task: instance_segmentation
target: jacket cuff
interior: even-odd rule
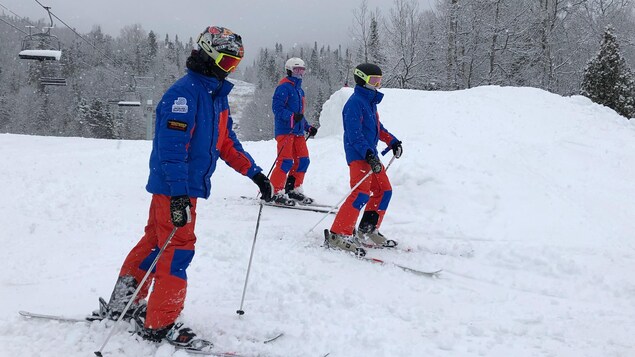
[[[254,176],[260,172],[262,172],[262,170],[259,166],[255,165],[251,165],[253,166],[247,171],[246,176],[250,178],[251,179],[253,179]]]

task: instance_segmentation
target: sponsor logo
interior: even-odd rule
[[[169,129],[181,131],[186,131],[188,126],[188,124],[184,122],[180,121],[172,120],[168,120],[167,123],[168,130]]]
[[[174,103],[172,107],[172,112],[175,113],[187,113],[188,111],[187,99],[183,97],[178,97],[174,102]]]

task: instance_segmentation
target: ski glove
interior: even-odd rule
[[[191,222],[191,213],[190,208],[192,205],[189,196],[185,195],[175,196],[171,197],[170,204],[171,219],[174,226],[177,227],[182,227]]]
[[[396,159],[399,159],[401,156],[403,151],[402,146],[402,142],[400,141],[396,141],[396,142],[392,144],[391,148]]]
[[[376,174],[381,172],[382,170],[382,165],[381,161],[378,157],[378,156],[374,154],[371,150],[368,150],[366,154],[365,160],[371,167],[372,171]]]
[[[293,115],[293,119],[294,125],[300,122],[301,122],[304,117],[305,116],[301,113],[294,113]]]
[[[318,129],[312,126],[311,125],[308,129],[308,135],[309,133],[308,138],[313,137],[317,134],[318,130]]]
[[[259,187],[261,194],[261,199],[267,202],[271,202],[274,189],[269,179],[262,172],[258,172],[251,180]]]

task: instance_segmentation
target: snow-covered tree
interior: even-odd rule
[[[620,52],[619,44],[613,32],[613,28],[609,26],[605,30],[598,54],[592,59],[588,63],[585,69],[580,91],[582,95],[586,96],[596,103],[604,105],[613,109],[622,115],[628,118],[635,117],[635,79],[631,70]]]

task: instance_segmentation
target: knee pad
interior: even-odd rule
[[[283,172],[288,173],[291,169],[293,165],[293,160],[291,159],[283,159],[280,167]]]
[[[194,254],[194,250],[188,250],[176,249],[174,253],[170,268],[170,274],[174,276],[182,279],[187,280],[186,270],[193,258]]]
[[[310,163],[310,161],[309,157],[301,157],[300,159],[299,157],[299,162],[297,170],[297,172],[306,172]]]
[[[390,189],[389,191],[385,191],[378,207],[379,210],[386,210],[390,202],[392,194],[392,192]]]
[[[364,193],[358,193],[357,197],[356,198],[352,204],[355,209],[360,210],[365,205],[366,205],[369,200],[369,195]]]

